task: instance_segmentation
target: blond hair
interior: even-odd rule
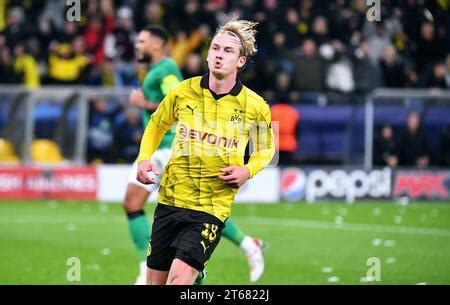
[[[215,36],[220,33],[227,33],[237,37],[241,43],[241,54],[246,57],[253,56],[257,52],[255,36],[257,32],[255,28],[259,22],[255,22],[244,20],[239,20],[235,17],[225,23],[219,26],[214,35]]]

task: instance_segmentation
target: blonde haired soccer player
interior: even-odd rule
[[[175,62],[166,55],[166,46],[169,35],[164,28],[154,25],[149,25],[140,31],[135,45],[138,61],[150,64],[150,68],[142,84],[142,89],[133,91],[129,98],[130,104],[142,109],[144,128],[148,123],[150,117],[169,90],[183,80],[181,73]],[[138,285],[146,283],[147,261],[146,263],[148,244],[150,233],[150,223],[144,211],[145,203],[152,192],[158,191],[160,179],[156,179],[155,184],[145,185],[137,181],[137,162],[135,162],[129,175],[127,188],[123,204],[124,209],[127,215],[128,227],[139,258],[139,266],[140,272],[135,282]],[[263,242],[246,234],[234,223],[228,218],[222,235],[239,246],[246,256],[250,267],[250,281],[255,282],[260,279],[264,271]],[[152,162],[162,171],[171,157],[171,149],[174,136],[170,129],[164,136],[158,148],[152,155]],[[206,273],[202,272],[195,283],[201,283],[204,279]]]
[[[139,153],[137,180],[144,184],[155,184],[155,176],[160,174],[157,166],[150,161],[165,133],[177,122],[175,137],[172,148],[172,156],[162,174],[157,206],[155,212],[147,260],[147,284],[193,284],[199,272],[203,270],[219,242],[224,223],[230,215],[232,202],[240,187],[248,180],[269,164],[274,154],[274,147],[269,107],[261,97],[243,85],[237,77],[238,71],[242,69],[250,56],[256,52],[255,41],[255,22],[233,19],[218,28],[213,37],[207,58],[209,71],[205,76],[187,79],[171,89],[152,116],[144,132]],[[250,137],[254,150],[249,159],[248,163],[244,165],[244,152]]]

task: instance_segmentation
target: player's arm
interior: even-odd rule
[[[149,178],[147,174],[149,172],[153,172],[156,174],[160,174],[153,170],[154,166],[150,162],[151,157],[159,145],[164,135],[172,126],[176,120],[174,108],[175,108],[175,96],[172,90],[162,101],[157,109],[152,115],[142,137],[139,154],[137,159],[138,165],[138,172],[137,179],[144,184],[150,184],[154,183],[153,179]]]
[[[275,147],[273,131],[271,125],[271,115],[269,106],[265,103],[259,112],[258,116],[258,120],[254,129],[250,133],[250,137],[252,141],[253,147],[253,151],[246,166],[249,170],[251,179],[254,176],[261,170],[267,166],[271,161],[275,153]]]
[[[226,174],[218,177],[225,183],[233,187],[241,187],[248,179],[253,177],[257,173],[269,164],[273,157],[275,150],[273,132],[271,128],[271,120],[270,111],[268,105],[264,104],[263,108],[258,115],[258,119],[255,128],[249,133],[253,144],[254,150],[246,166],[239,166],[233,165],[220,170]]]
[[[147,98],[146,97],[141,89],[135,89],[130,93],[129,100],[130,104],[134,105],[134,106],[139,108],[148,110],[153,112],[158,108],[159,104],[158,102],[152,101]],[[161,78],[159,82],[161,91],[165,97],[168,94],[169,90],[176,86],[181,81],[173,74],[168,74]]]
[[[134,106],[143,109],[154,111],[158,108],[159,104],[159,103],[147,100],[144,95],[143,91],[140,89],[133,89],[130,94],[129,99],[129,103]]]

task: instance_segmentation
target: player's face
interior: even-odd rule
[[[247,59],[243,55],[242,57],[240,52],[241,48],[241,44],[240,40],[236,37],[230,34],[226,33],[218,33],[214,38],[211,43],[207,58],[208,62],[208,67],[212,74],[218,78],[223,78],[230,74],[237,73],[238,69],[243,67]]]
[[[141,31],[139,34],[135,43],[136,56],[137,56],[138,61],[142,62],[146,62],[151,61],[152,56],[154,51],[159,47],[160,47],[161,41],[157,38],[159,37],[152,36],[150,32],[146,31]]]

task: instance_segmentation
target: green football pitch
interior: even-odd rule
[[[234,204],[231,218],[248,233],[264,239],[268,245],[265,252],[266,270],[259,284],[266,284],[431,284],[450,284],[450,202],[400,204],[387,202],[358,202],[350,205],[343,202],[259,204]],[[0,284],[133,284],[138,272],[138,262],[128,230],[126,219],[120,204],[107,204],[95,202],[29,201],[2,201],[0,207]],[[247,262],[242,252],[228,240],[222,239],[208,265],[208,276],[205,284],[249,284]],[[71,282],[67,278],[71,256],[80,260],[80,281]],[[149,216],[153,214],[154,204],[148,204],[146,208]]]

